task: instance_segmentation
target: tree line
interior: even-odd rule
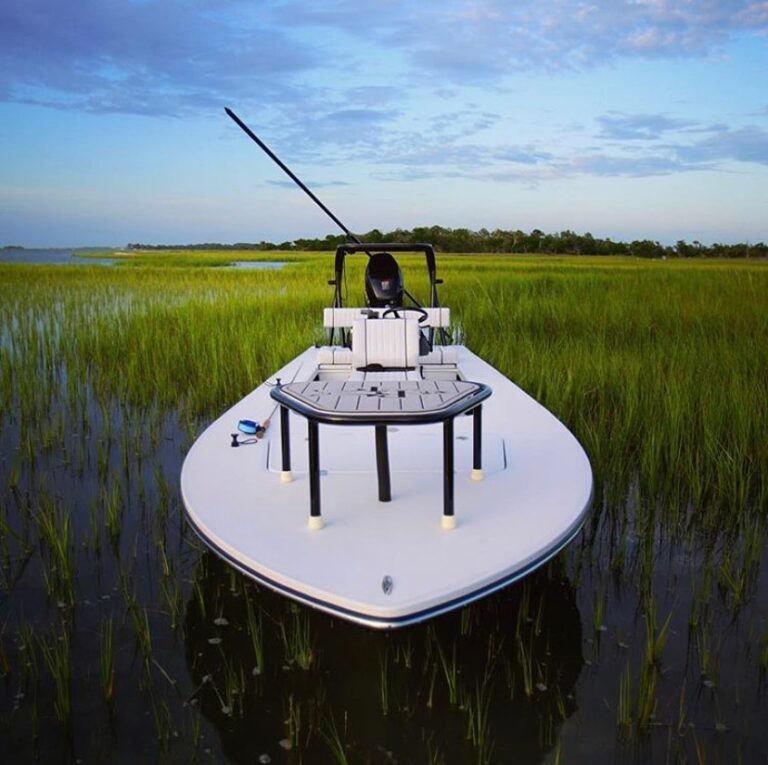
[[[482,229],[475,231],[464,228],[453,229],[438,226],[412,228],[385,232],[374,229],[360,236],[361,241],[387,243],[431,243],[438,251],[462,253],[526,253],[556,255],[625,255],[648,258],[679,257],[768,257],[768,246],[764,242],[728,244],[715,243],[707,245],[697,241],[687,242],[681,239],[673,245],[664,245],[655,240],[641,239],[626,242],[596,237],[590,233],[580,234],[567,230],[557,233],[545,233],[537,228],[528,233],[521,230]],[[129,249],[161,250],[166,249],[287,251],[331,251],[348,240],[344,235],[328,235],[323,238],[300,238],[279,243],[266,242],[225,244],[211,243],[184,245],[153,245],[134,243],[128,245]]]

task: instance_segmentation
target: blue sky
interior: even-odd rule
[[[5,0],[0,5],[0,242],[27,246],[275,240],[335,233],[333,224],[264,157],[222,112],[231,106],[353,231],[437,224],[452,227],[591,231],[596,236],[730,242],[768,240],[768,2],[747,0],[528,0],[492,2],[355,0]]]

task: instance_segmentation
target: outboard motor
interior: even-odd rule
[[[389,306],[398,307],[403,305],[404,285],[401,269],[393,256],[387,252],[373,253],[369,258],[365,274],[365,285],[367,302],[369,307],[385,307]]]

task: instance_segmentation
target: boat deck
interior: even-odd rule
[[[371,627],[392,628],[419,622],[485,595],[529,573],[563,548],[581,528],[591,499],[592,479],[589,461],[577,441],[554,416],[475,354],[460,346],[455,349],[462,379],[479,380],[494,390],[483,406],[483,480],[473,481],[473,417],[456,416],[453,436],[456,528],[447,531],[440,525],[443,481],[443,428],[440,423],[402,427],[395,421],[386,426],[392,482],[391,502],[378,502],[376,447],[371,428],[318,424],[320,442],[319,481],[322,492],[324,529],[312,530],[307,525],[310,468],[308,448],[295,448],[292,457],[292,483],[281,483],[281,422],[270,394],[276,378],[305,392],[322,390],[314,385],[318,373],[316,349],[308,349],[213,423],[191,448],[182,471],[182,492],[189,519],[204,541],[228,562],[262,584],[322,610]],[[231,434],[241,419],[272,420],[264,438],[230,449]],[[389,373],[371,373],[347,382],[396,390],[410,381],[394,381]],[[292,415],[287,431],[296,446],[310,439],[306,419]],[[391,396],[371,396],[378,406]],[[344,383],[330,390],[345,392]],[[386,577],[390,585],[386,593],[382,585]]]

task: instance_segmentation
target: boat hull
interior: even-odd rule
[[[231,565],[258,582],[300,602],[348,620],[374,628],[392,629],[423,621],[489,594],[532,572],[556,554],[579,532],[588,511],[592,492],[592,472],[586,455],[574,436],[555,417],[503,375],[463,346],[457,348],[458,366],[465,379],[490,384],[494,394],[483,404],[483,480],[472,473],[472,418],[461,416],[455,419],[455,529],[441,527],[443,474],[441,425],[388,427],[392,501],[378,502],[374,427],[319,425],[323,529],[309,529],[309,479],[305,419],[291,414],[292,482],[281,482],[280,422],[268,391],[278,376],[284,382],[312,379],[316,373],[316,349],[308,349],[225,413],[198,438],[186,458],[181,475],[182,496],[190,523],[204,542]],[[264,437],[232,449],[232,436],[241,418],[262,421],[271,419]]]

